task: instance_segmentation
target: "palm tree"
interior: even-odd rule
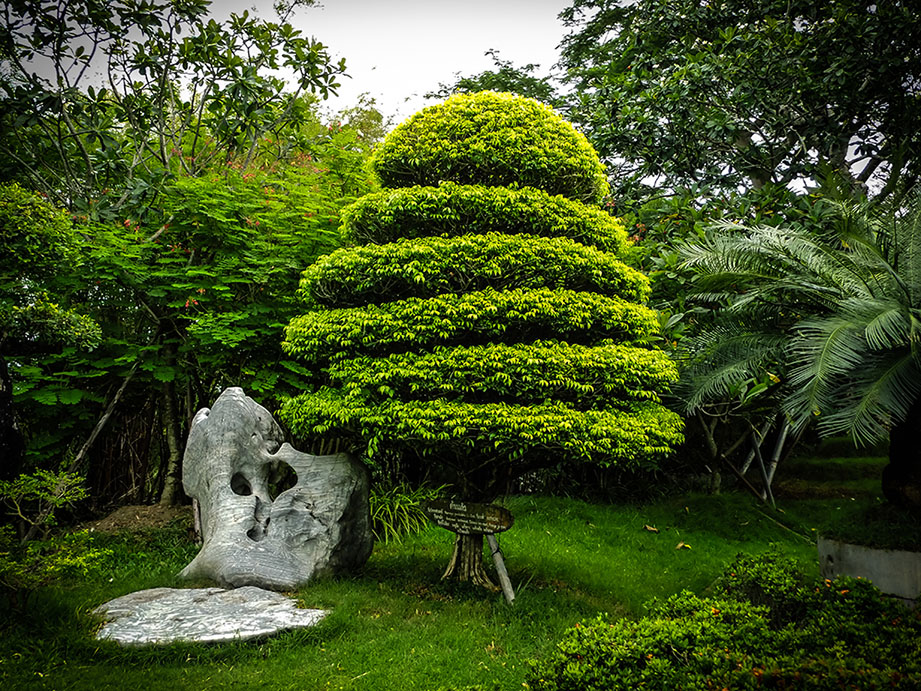
[[[685,370],[686,406],[689,411],[731,391],[739,383],[768,370],[782,374],[777,389],[779,404],[796,430],[815,420],[822,436],[848,434],[858,446],[890,438],[889,464],[883,474],[883,491],[888,500],[921,510],[921,446],[916,439],[921,426],[921,191],[916,191],[898,208],[875,208],[868,204],[839,205],[838,224],[823,236],[799,227],[748,227],[727,223],[721,224],[701,243],[683,247],[684,264],[697,272],[698,298],[726,304],[718,322],[688,344]]]

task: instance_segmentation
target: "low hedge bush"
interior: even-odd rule
[[[637,620],[611,620],[603,616],[570,629],[552,653],[532,663],[526,688],[543,691],[593,691],[642,688],[661,691],[727,689],[799,689],[812,691],[890,689],[915,690],[921,687],[921,615],[882,595],[870,582],[848,578],[808,581],[792,562],[770,553],[759,557],[740,556],[715,584],[713,596],[701,597],[686,591],[662,602],[653,601],[647,616]]]

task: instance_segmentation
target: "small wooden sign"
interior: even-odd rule
[[[428,503],[425,510],[432,521],[437,525],[458,534],[493,534],[505,531],[512,527],[514,521],[511,513],[506,509],[500,506],[474,503],[455,500],[436,500]]]

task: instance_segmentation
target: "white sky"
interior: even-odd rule
[[[564,28],[556,15],[571,3],[565,0],[321,0],[322,7],[300,8],[292,22],[299,29],[324,43],[337,58],[345,57],[350,78],[344,79],[338,97],[327,102],[334,111],[354,105],[359,95],[366,92],[376,99],[378,107],[386,116],[394,115],[395,124],[433,101],[425,101],[423,94],[436,89],[441,82],[450,83],[457,72],[467,76],[492,68],[493,62],[483,54],[490,49],[497,49],[500,58],[518,65],[538,63],[544,75],[558,59],[557,47],[564,35]],[[254,6],[253,0],[214,0],[213,13],[218,19]],[[270,0],[256,0],[255,9],[264,19],[273,17]]]

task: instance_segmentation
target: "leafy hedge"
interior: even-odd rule
[[[512,188],[442,182],[437,186],[420,186],[387,190],[366,195],[342,210],[342,231],[347,239],[356,243],[387,243],[398,239],[442,235],[453,236],[475,233],[495,232],[515,235],[521,233],[550,237],[564,237],[614,253],[622,252],[628,243],[623,221],[599,209],[559,195],[554,196],[534,188]]]
[[[620,463],[626,467],[653,466],[681,441],[682,419],[655,402],[639,401],[624,404],[620,410],[600,410],[578,411],[559,401],[548,401],[535,405],[518,405],[503,403],[478,404],[442,399],[427,401],[374,400],[364,396],[350,396],[340,390],[324,388],[315,393],[305,394],[285,401],[280,412],[295,434],[306,437],[325,435],[353,437],[358,433],[373,454],[382,443],[391,449],[436,457],[442,462],[448,458],[459,464],[477,466],[497,457],[510,462],[530,462],[536,459],[576,460],[605,465]]]
[[[285,352],[310,363],[322,362],[336,355],[386,352],[395,348],[413,350],[445,344],[460,344],[461,340],[481,343],[493,340],[510,342],[532,340],[545,336],[585,342],[609,338],[631,341],[641,340],[658,329],[657,315],[649,308],[614,297],[607,297],[592,293],[550,289],[498,291],[491,289],[465,294],[446,293],[429,299],[411,298],[378,305],[336,309],[321,309],[293,318],[286,329]]]
[[[526,686],[536,691],[604,691],[641,688],[660,691],[726,689],[797,689],[813,691],[840,689],[900,689],[907,691],[921,688],[921,616],[886,598],[867,581],[845,578],[807,582],[792,563],[773,554],[739,557],[717,584],[714,597],[700,597],[686,591],[663,602],[653,602],[646,617],[639,620],[610,620],[603,616],[570,629],[551,654],[533,663]]]
[[[595,292],[605,295],[616,295],[634,302],[644,302],[649,293],[649,281],[645,276],[622,263],[615,255],[582,245],[567,238],[553,238],[489,233],[484,235],[467,235],[454,238],[436,237],[402,240],[384,245],[371,245],[342,249],[323,257],[304,271],[298,296],[309,306],[320,305],[344,307],[414,297],[427,297],[449,292],[477,291],[490,287],[500,290],[523,288],[545,288]]]
[[[616,344],[593,346],[572,345],[555,341],[537,341],[529,344],[492,344],[454,348],[438,347],[424,353],[396,353],[384,358],[360,357],[336,361],[328,369],[330,381],[349,395],[362,396],[370,391],[381,397],[428,399],[443,397],[461,398],[468,402],[512,401],[522,404],[537,404],[549,399],[564,401],[576,409],[614,407],[623,401],[636,400],[660,401],[656,390],[665,387],[678,376],[674,362],[663,352]]]
[[[394,129],[375,151],[370,163],[384,187],[408,187],[414,185],[434,185],[444,180],[500,186],[518,185],[534,187],[579,200],[598,203],[610,191],[604,171],[596,152],[586,138],[550,108],[536,101],[511,94],[486,91],[473,94],[458,94],[439,104],[425,108]]]

